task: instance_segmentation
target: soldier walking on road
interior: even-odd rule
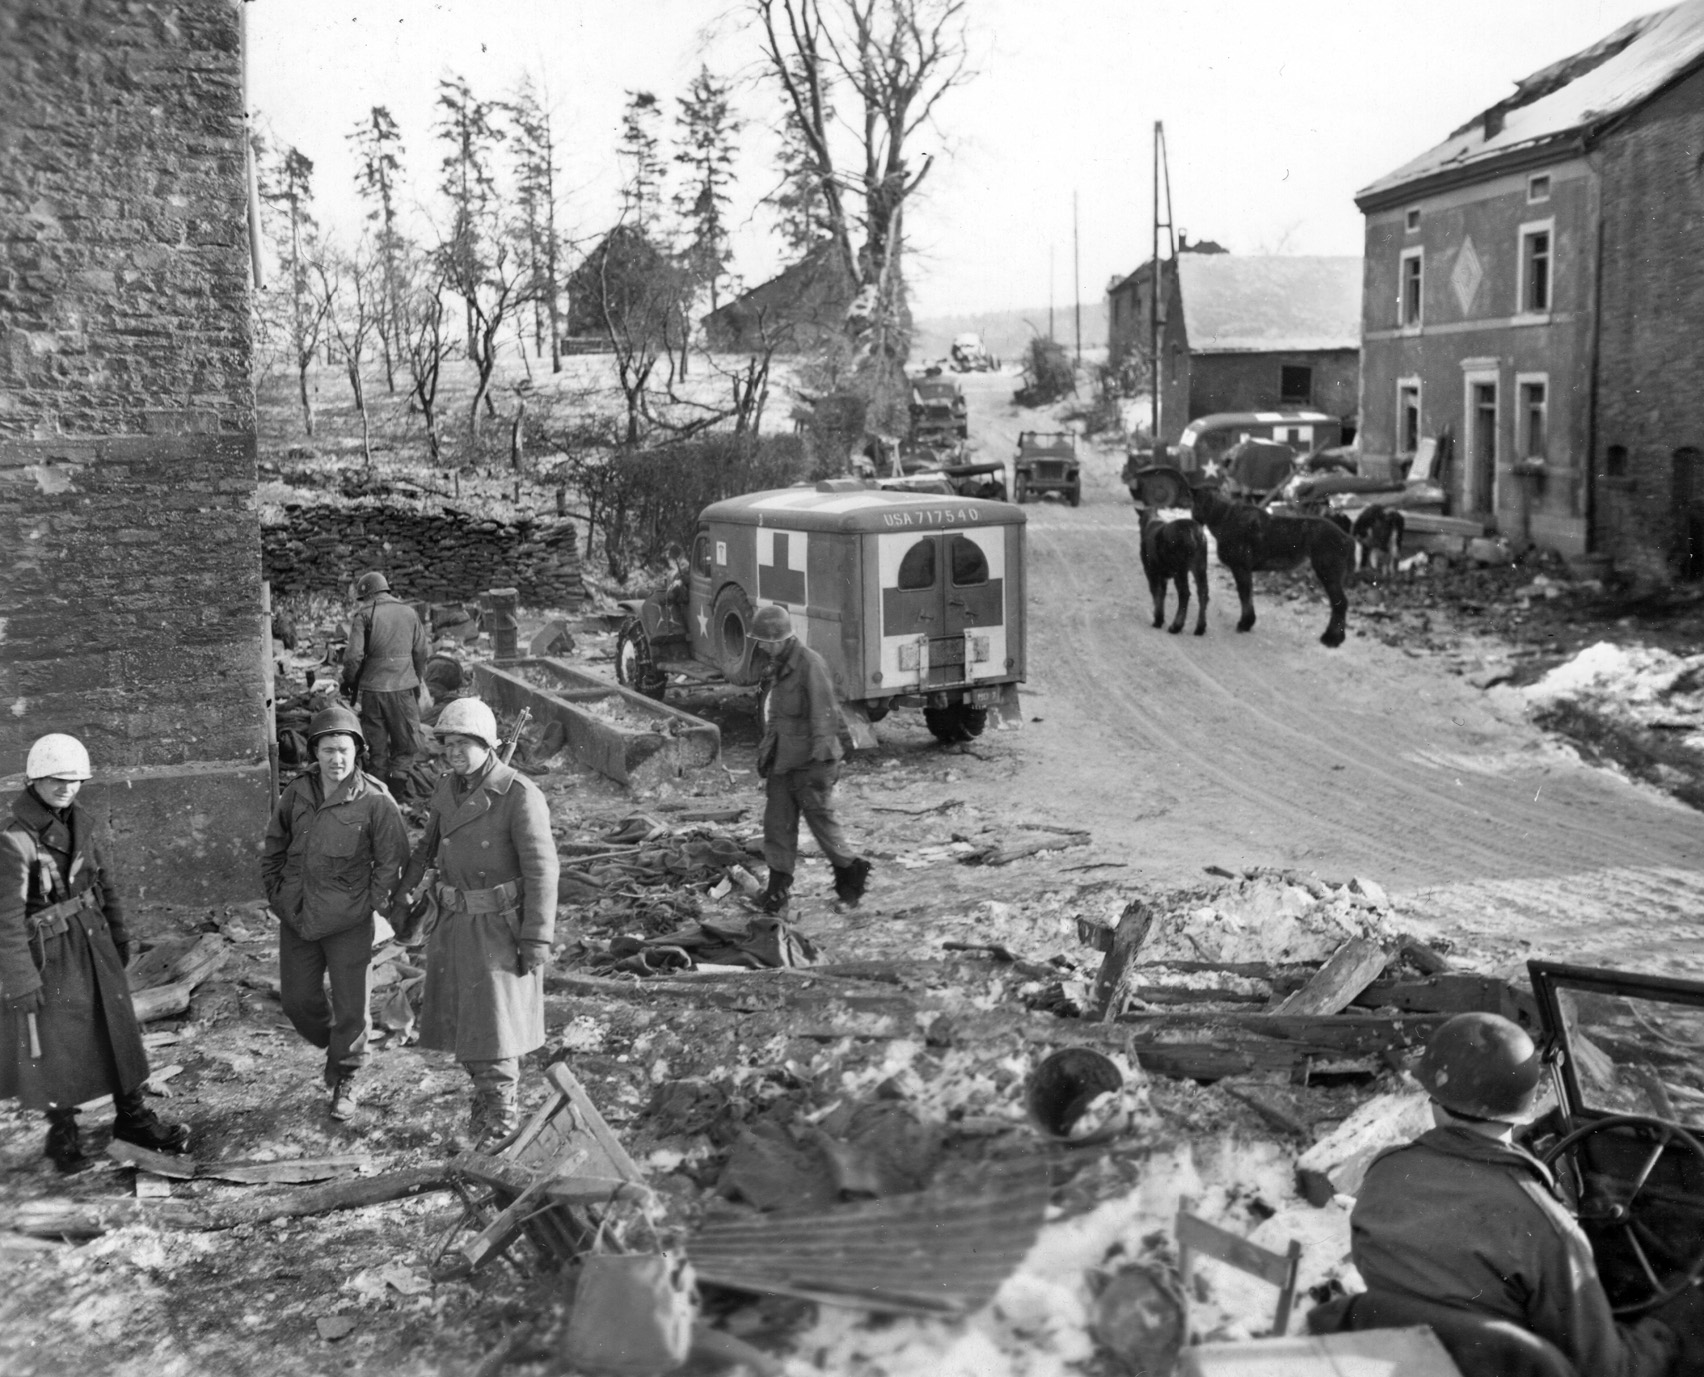
[[[357,1103],[355,1078],[364,1061],[370,1032],[371,967],[375,912],[387,907],[408,855],[407,835],[398,807],[383,785],[360,770],[358,760],[363,741],[354,712],[337,704],[316,714],[309,727],[309,746],[318,764],[285,788],[271,818],[263,847],[262,874],[267,897],[280,920],[280,985],[283,1010],[300,1035],[327,1052],[324,1076],[330,1095],[329,1116],[340,1121],[353,1117]]]
[[[346,692],[357,704],[373,774],[392,789],[414,760],[420,731],[419,693],[430,651],[427,633],[412,608],[390,593],[386,575],[375,571],[363,574],[354,587],[358,606],[349,626],[343,664],[343,684]]]
[[[142,1098],[149,1069],[124,970],[132,953],[121,900],[86,813],[73,802],[92,772],[87,751],[76,738],[55,732],[34,742],[26,761],[27,788],[13,800],[10,820],[0,835],[0,1098],[17,1098],[25,1107],[45,1110],[50,1124],[44,1151],[61,1173],[75,1173],[94,1165],[84,1152],[77,1122],[78,1104],[111,1093],[117,1110],[111,1136],[149,1150],[182,1153],[188,1144],[188,1128],[161,1121]]]
[[[516,1129],[519,1058],[544,1044],[543,971],[554,938],[559,866],[546,800],[536,784],[497,758],[497,725],[490,707],[477,698],[458,698],[446,704],[435,726],[450,769],[429,800],[426,831],[411,857],[389,916],[401,926],[408,899],[430,866],[435,869],[438,918],[427,939],[425,984],[419,1046],[452,1052],[474,1081],[474,1094],[468,1139],[475,1151],[490,1151]]]
[[[871,864],[851,851],[832,809],[832,793],[839,771],[838,710],[825,660],[796,638],[787,609],[772,605],[760,608],[753,617],[749,635],[766,661],[762,702],[763,730],[756,767],[766,782],[764,845],[769,885],[757,902],[764,912],[777,913],[786,907],[795,874],[799,820],[801,815],[834,868],[836,897],[855,907],[865,892]]]

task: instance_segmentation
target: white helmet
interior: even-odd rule
[[[91,767],[89,755],[82,743],[70,735],[59,733],[50,733],[37,740],[30,749],[26,763],[26,778],[32,781],[45,778],[85,781],[91,778]]]
[[[492,709],[478,698],[454,698],[444,706],[433,728],[436,735],[459,734],[481,739],[490,749],[496,749],[500,743],[496,722]]]

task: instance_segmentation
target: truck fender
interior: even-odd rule
[[[616,605],[629,616],[636,619],[641,618],[646,600],[638,599],[619,600]]]

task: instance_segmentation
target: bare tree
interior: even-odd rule
[[[529,267],[516,250],[514,237],[496,228],[483,233],[485,251],[477,260],[456,252],[453,244],[441,245],[438,254],[444,282],[463,299],[471,326],[467,352],[476,369],[476,387],[469,410],[469,437],[477,445],[482,404],[494,411],[490,398],[490,384],[498,359],[501,327],[532,300],[533,278]]]
[[[372,464],[371,428],[362,372],[366,349],[374,333],[380,333],[391,275],[379,251],[364,236],[350,255],[331,253],[316,267],[329,308],[328,324],[339,348],[343,364],[361,422],[364,463],[369,469]]]
[[[570,279],[570,325],[582,321],[585,332],[601,335],[615,356],[617,379],[626,403],[626,444],[637,445],[654,418],[650,398],[653,375],[660,359],[671,354],[680,336],[690,289],[686,276],[675,260],[632,224],[619,224],[594,248]]]
[[[433,465],[441,464],[441,441],[437,425],[437,396],[443,363],[458,344],[447,329],[443,276],[430,256],[412,255],[408,260],[399,301],[400,340],[409,377],[411,399],[421,410]]]
[[[878,415],[904,405],[903,366],[909,343],[906,337],[902,262],[904,210],[929,172],[932,156],[914,166],[910,148],[945,96],[970,77],[965,21],[968,0],[747,0],[762,32],[767,69],[781,87],[820,184],[831,237],[856,293],[846,327]],[[854,148],[843,156],[834,136],[831,91],[843,92]]]
[[[437,105],[441,112],[435,131],[448,150],[440,164],[442,175],[440,190],[451,204],[451,227],[441,250],[456,259],[454,281],[467,283],[483,279],[488,246],[483,233],[493,221],[497,198],[493,167],[496,147],[507,136],[497,121],[499,105],[476,98],[464,78],[453,75],[440,81]],[[471,356],[475,336],[474,303],[466,300],[466,331]]]

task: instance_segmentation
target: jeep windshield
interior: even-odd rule
[[[1561,1074],[1570,1115],[1634,1114],[1652,1116],[1692,1129],[1704,1129],[1704,983],[1535,962],[1530,963],[1546,1026],[1562,1052]]]

